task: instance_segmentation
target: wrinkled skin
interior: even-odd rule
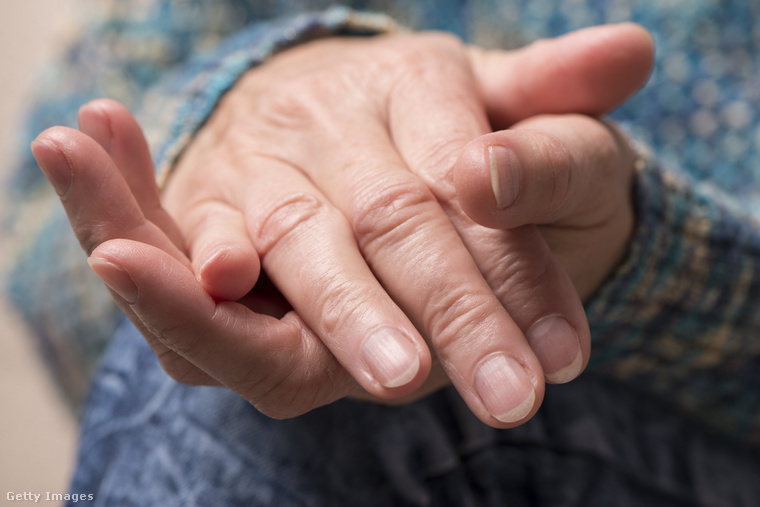
[[[111,101],[96,101],[80,110],[80,132],[59,127],[42,133],[33,147],[40,166],[57,189],[91,264],[158,355],[165,370],[181,383],[226,385],[272,417],[291,417],[348,395],[395,402],[412,400],[451,381],[479,419],[494,427],[510,427],[528,420],[540,406],[545,382],[566,382],[579,375],[589,358],[589,333],[581,301],[597,288],[623,256],[633,222],[630,199],[634,154],[614,127],[586,115],[599,115],[619,104],[645,82],[652,60],[651,38],[640,28],[630,24],[589,29],[512,52],[485,52],[442,34],[395,35],[370,39],[324,39],[290,49],[244,75],[193,140],[176,167],[162,201],[154,183],[149,154],[137,124],[128,112]]]

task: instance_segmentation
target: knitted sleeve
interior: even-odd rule
[[[751,207],[732,198],[708,183],[700,183],[650,162],[638,173],[636,193],[637,226],[626,260],[586,307],[592,333],[592,358],[589,370],[612,376],[638,389],[658,394],[685,411],[723,432],[731,432],[756,439],[760,438],[760,282],[760,221],[747,211]]]

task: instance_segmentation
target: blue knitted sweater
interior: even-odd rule
[[[118,99],[139,114],[151,141],[158,169],[169,167],[238,76],[276,51],[307,38],[325,35],[370,34],[393,29],[394,22],[415,29],[441,29],[485,47],[512,48],[589,25],[630,20],[640,23],[653,33],[657,47],[655,72],[645,88],[611,115],[652,154],[648,163],[637,175],[635,199],[637,224],[627,257],[586,306],[594,343],[589,370],[661,398],[723,431],[750,440],[760,439],[760,219],[760,8],[742,0],[455,0],[413,2],[366,0],[346,3],[346,8],[330,8],[328,1],[250,0],[108,0],[86,4],[89,10],[74,21],[79,29],[69,41],[63,58],[42,72],[20,144],[25,147],[38,132],[51,125],[75,125],[78,106],[101,95]],[[121,315],[98,280],[89,270],[63,212],[26,148],[21,148],[21,159],[5,198],[11,203],[4,224],[12,235],[4,287],[39,337],[39,343],[71,400],[80,400],[88,378]]]

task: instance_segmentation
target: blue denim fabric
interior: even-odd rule
[[[388,407],[344,400],[294,419],[278,421],[265,416],[235,394],[223,388],[178,385],[166,375],[136,329],[126,320],[117,332],[94,383],[84,417],[79,462],[70,492],[94,495],[94,505],[197,506],[543,506],[760,506],[760,460],[756,449],[744,448],[706,433],[652,400],[647,400],[621,386],[588,376],[565,386],[549,386],[544,406],[531,422],[513,430],[496,430],[479,423],[451,388],[404,407]]]

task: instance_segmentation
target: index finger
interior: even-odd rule
[[[112,240],[97,246],[91,257],[97,261],[105,262],[124,272],[134,285],[130,308],[158,343],[183,357],[227,387],[235,391],[267,415],[278,418],[293,417],[343,397],[355,387],[354,382],[316,335],[292,311],[280,319],[256,313],[236,302],[217,302],[205,292],[190,269],[164,252],[148,245],[128,240]]]

